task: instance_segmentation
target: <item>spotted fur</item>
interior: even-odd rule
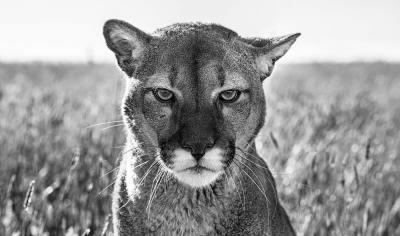
[[[255,151],[254,139],[263,125],[266,107],[262,82],[271,72],[276,61],[285,54],[300,34],[289,35],[270,39],[242,38],[235,32],[217,24],[177,24],[158,30],[152,35],[143,32],[128,23],[117,20],[108,20],[103,28],[107,46],[115,53],[118,64],[127,76],[125,94],[122,105],[122,111],[127,132],[127,142],[120,166],[113,198],[114,232],[118,235],[295,235],[287,215],[279,202],[274,180],[264,160]]]

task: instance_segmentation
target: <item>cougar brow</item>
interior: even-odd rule
[[[168,78],[171,84],[171,87],[175,87],[176,85],[178,73],[178,69],[176,67],[172,66],[169,71]]]
[[[249,83],[239,74],[235,72],[231,72],[227,71],[223,73],[225,74],[224,78],[224,83],[220,85],[222,86],[219,88],[218,88],[212,92],[212,97],[214,97],[218,95],[221,92],[225,90],[237,89],[240,90],[248,90],[249,88]]]
[[[145,84],[146,87],[152,87],[150,88],[160,87],[169,89],[172,88],[172,87],[169,75],[168,73],[157,73],[147,78]]]

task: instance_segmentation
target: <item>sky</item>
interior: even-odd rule
[[[240,35],[246,37],[271,37],[300,32],[301,36],[282,60],[291,63],[323,61],[345,62],[356,61],[374,61],[379,60],[400,62],[400,0],[377,0],[338,0],[334,1],[322,0],[249,0],[244,1],[214,0],[166,0],[162,1],[146,0],[110,0],[1,0],[0,7],[0,61],[7,62],[32,61],[78,62],[112,62],[115,58],[106,46],[102,33],[103,23],[109,19],[118,19],[126,21],[143,31],[150,33],[158,29],[177,22],[191,22],[218,23],[235,31]]]

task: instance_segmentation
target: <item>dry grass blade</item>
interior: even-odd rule
[[[86,229],[82,235],[83,236],[88,236],[90,233],[91,232],[90,229]]]
[[[16,176],[17,175],[13,174],[10,179],[10,180],[7,190],[6,196],[6,200],[9,200],[11,198],[12,192],[13,191],[16,178]]]
[[[279,145],[277,140],[274,135],[272,131],[268,134],[270,134],[270,139],[271,137],[272,142],[276,149],[279,149]]]
[[[28,191],[27,191],[23,206],[23,208],[27,211],[32,199],[34,188],[35,180],[32,180],[29,185]]]
[[[369,137],[367,142],[365,155],[365,159],[368,160],[369,160],[370,156],[370,150],[372,139],[373,138]]]
[[[76,167],[78,164],[80,157],[80,150],[78,147],[75,151],[74,157],[72,158],[71,163],[70,169],[71,171],[76,168]]]
[[[111,216],[111,214],[108,214],[104,222],[101,234],[101,236],[105,236],[110,222],[109,223]]]
[[[354,174],[354,178],[356,182],[356,186],[358,190],[360,185],[359,178],[359,177],[356,165],[354,165],[353,168]]]

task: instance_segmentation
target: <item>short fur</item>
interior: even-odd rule
[[[264,160],[255,151],[254,139],[264,123],[266,108],[262,80],[269,76],[276,61],[284,55],[300,34],[296,34],[269,39],[243,39],[235,32],[216,24],[177,24],[158,30],[151,36],[125,22],[111,19],[104,25],[104,34],[107,45],[115,54],[119,65],[127,75],[126,92],[121,106],[127,133],[127,143],[120,163],[113,200],[114,232],[118,235],[295,235],[287,214],[279,202],[273,177]],[[225,91],[235,91],[238,99],[228,103],[222,96]],[[174,95],[170,100],[160,100],[158,93],[160,89]]]

